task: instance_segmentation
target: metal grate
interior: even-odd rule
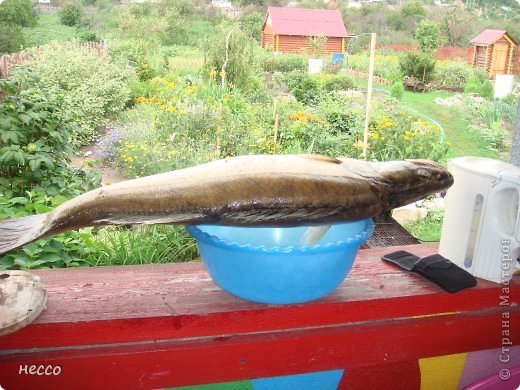
[[[412,235],[392,218],[388,218],[385,222],[376,221],[374,232],[370,238],[361,247],[361,249],[367,249],[371,248],[395,246],[419,244],[421,242]]]

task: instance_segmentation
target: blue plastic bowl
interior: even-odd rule
[[[350,270],[360,245],[368,239],[373,231],[374,225],[371,219],[353,222],[334,224],[315,246],[302,246],[299,242],[307,227],[277,228],[259,228],[201,225],[187,226],[187,230],[196,240],[202,259],[212,278],[219,286],[228,292],[241,298],[257,302],[273,304],[285,304],[305,302],[325,296],[340,285]]]

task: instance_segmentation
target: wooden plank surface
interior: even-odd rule
[[[0,337],[0,349],[62,346],[143,341],[151,338],[166,339],[265,331],[327,325],[344,322],[376,321],[384,319],[428,315],[435,313],[475,311],[496,307],[500,285],[480,280],[476,288],[464,290],[456,294],[447,293],[415,273],[410,273],[380,260],[381,255],[399,248],[378,248],[360,252],[349,275],[338,289],[326,297],[312,302],[296,305],[268,305],[250,302],[232,296],[215,285],[201,263],[151,265],[34,271],[43,281],[48,291],[47,308],[34,323],[12,335]],[[407,250],[420,256],[436,253],[437,245],[406,246]],[[515,288],[513,298],[517,301],[518,289]],[[56,338],[53,333],[58,331],[61,337]],[[513,283],[517,288],[520,283],[516,279]]]
[[[507,311],[512,325],[520,322],[520,282],[517,277],[508,285],[508,306],[500,306],[503,285],[479,280],[477,287],[454,294],[447,293],[423,278],[380,260],[381,255],[399,249],[395,247],[363,250],[359,253],[352,271],[339,288],[327,297],[309,303],[294,305],[266,305],[244,301],[228,294],[214,284],[200,263],[52,270],[35,272],[45,283],[48,293],[48,307],[34,323],[15,333],[0,337],[0,384],[7,388],[143,389],[233,381],[335,369],[349,369],[348,377],[362,384],[368,374],[386,376],[395,383],[394,369],[405,367],[415,374],[403,378],[402,389],[417,389],[418,358],[497,348],[502,344],[501,312]],[[407,246],[402,248],[421,256],[437,253],[437,244]],[[24,370],[34,364],[61,371],[59,375],[27,375]]]

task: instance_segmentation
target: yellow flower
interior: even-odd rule
[[[172,112],[173,111],[176,109],[172,106],[169,106],[168,109],[168,111]]]
[[[377,139],[379,138],[379,134],[377,133],[373,133],[372,136],[372,138]]]
[[[389,121],[386,121],[385,125],[387,126],[387,127],[392,125],[393,124]]]
[[[384,140],[386,138],[383,136],[382,135],[381,140]]]
[[[406,135],[403,137],[405,141],[408,141],[409,139],[410,138]]]

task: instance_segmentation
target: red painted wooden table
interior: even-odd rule
[[[520,280],[516,276],[507,286],[479,280],[477,287],[454,294],[447,293],[416,274],[407,272],[380,260],[380,255],[399,249],[394,247],[360,251],[350,274],[337,290],[323,299],[299,305],[267,305],[248,302],[229,295],[214,284],[201,263],[109,267],[34,271],[44,282],[48,291],[47,308],[34,323],[15,333],[0,338],[0,385],[5,389],[150,389],[242,381],[235,388],[262,388],[251,379],[281,377],[314,372],[339,372],[339,387],[353,389],[417,389],[435,381],[435,367],[444,364],[461,368],[450,381],[455,388],[470,380],[468,360],[476,350],[495,357],[491,371],[518,365],[518,347],[508,346],[509,361],[501,363],[498,358],[504,353],[504,312],[508,315],[509,340],[516,345],[520,334]],[[420,255],[436,253],[437,245],[406,246],[407,250]]]

